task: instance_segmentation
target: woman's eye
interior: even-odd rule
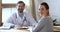
[[[44,10],[43,7],[42,10]]]

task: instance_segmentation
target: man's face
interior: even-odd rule
[[[24,7],[25,7],[23,3],[21,3],[17,5],[17,9],[19,13],[22,13],[24,9]]]

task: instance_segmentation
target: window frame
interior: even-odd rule
[[[1,3],[2,5],[2,0],[0,0],[0,27],[2,24],[2,6]]]

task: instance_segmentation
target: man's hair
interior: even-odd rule
[[[42,2],[44,3],[41,3],[41,5],[45,6],[46,9],[49,9],[49,7],[47,3],[46,2]]]
[[[23,3],[25,7],[25,3],[22,1],[18,1],[17,5],[18,4]]]

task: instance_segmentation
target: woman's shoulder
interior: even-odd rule
[[[44,16],[43,19],[53,19],[49,16]]]
[[[42,18],[38,21],[47,21],[52,20],[50,16],[45,16],[47,17],[43,16],[44,17],[40,17]]]

